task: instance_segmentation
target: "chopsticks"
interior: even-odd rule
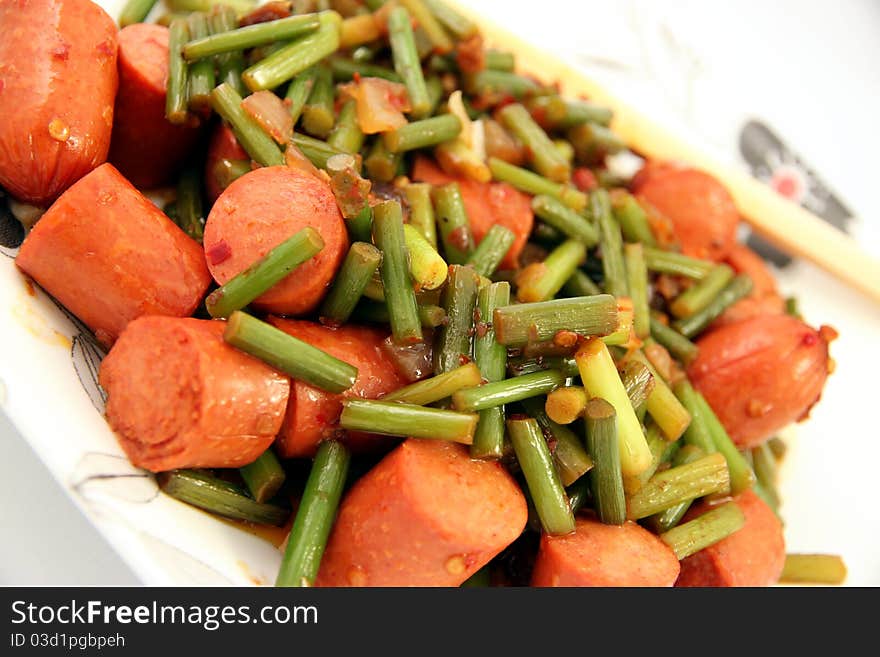
[[[584,95],[614,110],[613,128],[634,151],[645,157],[683,162],[712,174],[725,185],[732,195],[744,220],[760,235],[780,249],[792,255],[806,259],[833,275],[851,287],[880,302],[880,261],[869,254],[852,238],[745,173],[721,164],[624,103],[568,64],[490,22],[458,1],[446,0],[458,11],[480,25],[484,37],[488,43],[516,53],[518,70],[546,81],[558,82],[563,92],[574,97]]]

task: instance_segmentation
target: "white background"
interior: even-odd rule
[[[739,164],[736,140],[743,121],[755,117],[767,122],[841,197],[860,218],[854,229],[865,247],[880,254],[880,202],[876,156],[880,149],[880,3],[875,0],[738,2],[669,0],[539,1],[472,0],[468,4],[518,34],[574,62],[617,94],[724,160]],[[876,374],[880,365],[875,344],[880,334],[880,308],[805,265],[783,276],[783,287],[801,294],[806,315],[815,323],[833,323],[844,336],[832,349],[839,366],[814,417],[795,443],[799,473],[816,484],[790,491],[783,482],[784,516],[800,519],[786,529],[790,549],[844,552],[854,578],[878,583],[876,505],[864,496],[875,480],[878,433],[872,410],[876,404]],[[131,584],[136,579],[68,499],[14,429],[0,415],[0,584]],[[826,491],[822,483],[829,468],[847,468],[853,486]],[[854,510],[864,514],[864,522],[854,525]]]

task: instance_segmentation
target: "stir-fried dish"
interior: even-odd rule
[[[90,0],[0,0],[0,184],[16,201],[45,210],[23,242],[15,264],[84,323],[108,352],[99,369],[108,422],[132,464],[154,473],[166,495],[261,532],[283,550],[279,586],[761,586],[783,581],[840,582],[845,571],[834,555],[786,555],[775,471],[786,449],[777,432],[808,415],[834,365],[827,351],[835,330],[807,325],[758,255],[737,242],[738,208],[721,182],[684,164],[642,160],[613,130],[613,112],[587,99],[565,97],[556,84],[519,73],[515,53],[486,47],[477,25],[442,0],[298,0],[255,6],[248,0],[167,0],[168,12],[147,24],[156,0],[130,0],[118,25]],[[174,190],[157,205],[154,189]]]

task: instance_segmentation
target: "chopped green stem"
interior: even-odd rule
[[[781,500],[776,485],[777,475],[776,460],[769,445],[765,442],[751,450],[752,463],[757,483],[763,490],[768,499],[768,503],[774,511],[778,510]]]
[[[638,412],[640,408],[646,404],[648,398],[656,385],[654,376],[649,368],[641,362],[635,360],[631,360],[626,362],[621,373],[621,378],[632,406]]]
[[[540,92],[542,87],[530,78],[511,72],[490,69],[486,69],[465,77],[464,83],[465,90],[472,96],[481,97],[491,104],[496,104],[505,99],[513,98],[522,101]]]
[[[330,177],[330,186],[340,210],[347,221],[349,232],[358,241],[370,242],[371,237],[371,230],[372,214],[369,202],[369,196],[372,186],[370,181],[365,179],[360,175],[357,161],[354,155],[346,153],[334,155],[327,159],[326,169]],[[365,221],[367,225],[361,225],[361,221]]]
[[[691,421],[691,415],[676,397],[663,379],[641,351],[635,351],[629,357],[647,366],[654,378],[655,384],[654,388],[649,395],[646,404],[647,412],[661,428],[668,441],[676,440],[685,432]]]
[[[611,193],[611,204],[614,217],[620,226],[625,240],[632,243],[640,243],[646,247],[656,247],[656,241],[651,230],[646,213],[635,197],[625,191],[618,189]]]
[[[244,487],[195,470],[174,470],[157,474],[156,478],[160,489],[165,493],[181,501],[207,511],[232,519],[279,526],[283,525],[290,516],[290,510],[273,504],[260,503],[251,498]]]
[[[423,0],[423,2],[440,23],[454,35],[458,40],[463,40],[477,33],[478,29],[474,23],[451,7],[442,0]]]
[[[575,188],[555,182],[528,170],[510,164],[498,158],[490,157],[488,161],[489,167],[494,179],[502,182],[506,182],[520,190],[533,195],[547,195],[555,198],[574,210],[579,212],[587,206],[587,196]]]
[[[626,149],[626,144],[617,133],[602,125],[587,122],[575,126],[566,133],[567,138],[574,148],[577,161],[583,164],[592,165],[601,163],[607,155],[618,153]]]
[[[715,266],[715,262],[694,258],[675,252],[646,246],[645,251],[646,263],[649,270],[659,273],[684,276],[690,278],[699,280],[706,276]]]
[[[169,27],[169,66],[167,78],[165,115],[168,121],[174,124],[183,124],[187,120],[188,98],[188,76],[189,68],[183,58],[181,51],[182,47],[189,39],[189,26],[186,19],[175,19]]]
[[[375,245],[382,251],[383,258],[380,270],[384,289],[385,299],[389,309],[391,326],[394,339],[399,345],[422,341],[422,328],[418,313],[416,298],[407,263],[407,256],[402,211],[399,201],[386,201],[374,206],[373,228]]]
[[[210,109],[210,94],[215,85],[215,72],[213,59],[192,62],[189,66],[188,82],[189,86],[188,95],[188,104],[191,109],[201,112]],[[191,39],[200,39],[208,37],[210,30],[208,17],[205,13],[195,12],[189,15],[188,22]]]
[[[627,276],[628,289],[633,305],[633,329],[637,337],[642,339],[651,334],[651,322],[648,289],[648,276],[644,256],[643,245],[638,243],[624,245],[624,259]]]
[[[165,3],[170,10],[177,12],[210,11],[216,6],[228,6],[234,10],[238,15],[244,15],[253,9],[256,5],[256,0],[165,0]]]
[[[478,316],[474,340],[474,357],[481,379],[491,382],[503,380],[505,376],[507,363],[507,349],[495,340],[495,332],[490,320],[495,309],[510,304],[510,285],[504,281],[483,286],[479,291],[477,300]],[[503,455],[505,428],[504,411],[502,407],[494,407],[480,412],[478,425],[471,451],[472,457],[486,459],[500,459]]]
[[[371,244],[362,242],[354,242],[351,246],[347,255],[321,307],[320,316],[322,322],[332,325],[340,325],[346,323],[349,319],[371,278],[378,268],[381,261],[381,252]]]
[[[752,487],[755,481],[755,476],[749,464],[730,438],[725,429],[704,397],[697,391],[697,403],[713,441],[714,446],[726,459],[730,475],[730,487],[732,495],[736,495]]]
[[[448,265],[434,248],[422,235],[416,228],[409,224],[404,224],[404,235],[409,257],[409,266],[414,282],[419,289],[426,290],[435,290],[441,287],[448,277]]]
[[[245,174],[251,171],[251,164],[250,160],[237,160],[221,159],[216,162],[210,174],[214,177],[214,181],[221,190],[225,190],[230,184]]]
[[[487,49],[485,53],[485,66],[487,69],[511,72],[515,69],[515,56],[512,52],[493,49]]]
[[[598,516],[602,523],[620,525],[626,521],[626,504],[624,493],[616,418],[614,407],[604,399],[594,398],[588,402],[584,412],[588,450],[594,462],[594,466],[590,474],[592,495]]]
[[[244,67],[244,53],[240,50],[225,53],[216,57],[217,69],[216,83],[228,83],[238,93],[244,97],[248,92],[241,78]],[[214,8],[211,18],[212,33],[217,34],[225,33],[238,28],[238,22],[235,10],[226,5],[220,5]]]
[[[356,101],[352,100],[343,104],[340,110],[338,118],[332,131],[327,139],[328,144],[334,148],[349,153],[355,154],[359,152],[363,145],[365,137],[359,126],[357,120]]]
[[[441,54],[449,52],[453,49],[454,45],[449,35],[432,12],[422,0],[400,0],[400,2],[409,12],[426,36],[432,47],[432,51]]]
[[[450,397],[454,393],[461,389],[479,385],[482,379],[480,369],[475,363],[472,362],[454,369],[414,383],[394,391],[382,397],[382,401],[392,401],[426,406]]]
[[[319,233],[313,228],[307,226],[269,251],[265,256],[237,275],[209,295],[206,301],[207,311],[215,318],[226,317],[246,306],[270,289],[290,274],[294,269],[314,256],[323,249],[324,243]]]
[[[437,116],[409,123],[399,128],[384,133],[383,137],[386,148],[391,152],[398,153],[437,145],[455,138],[461,132],[461,121],[454,114],[442,114]]]
[[[336,155],[351,155],[345,151],[335,148],[326,142],[303,134],[294,132],[293,136],[291,141],[317,168],[326,169],[328,164],[328,160]]]
[[[329,59],[329,64],[332,71],[334,80],[339,81],[346,81],[351,80],[358,76],[362,78],[373,77],[385,79],[393,82],[402,83],[402,78],[392,69],[382,66],[365,62],[358,62],[351,59],[340,57],[333,57]]]
[[[543,262],[531,264],[522,270],[517,277],[518,288],[517,299],[521,302],[538,302],[551,300],[583,262],[586,257],[586,248],[581,241],[570,239],[562,243],[551,252]]]
[[[668,531],[680,523],[685,514],[692,504],[692,500],[688,500],[680,503],[650,517],[648,521],[657,534]],[[692,445],[685,445],[676,454],[672,461],[672,465],[675,467],[692,463],[705,456],[705,452],[698,448]]]
[[[573,514],[577,515],[580,510],[586,506],[592,501],[591,484],[589,477],[582,477],[573,484],[566,488],[566,494],[569,499],[569,503]]]
[[[566,100],[566,114],[564,118],[557,127],[564,130],[586,123],[591,123],[605,126],[609,125],[613,116],[612,110],[606,107],[599,105],[587,100]]]
[[[628,519],[636,520],[658,513],[683,502],[695,499],[710,494],[729,490],[730,481],[726,462],[721,454],[715,453],[702,457],[691,463],[674,467],[656,474],[628,500]]]
[[[231,127],[239,143],[252,159],[264,166],[284,165],[285,161],[282,153],[271,137],[261,128],[259,124],[244,111],[241,106],[242,99],[232,86],[224,82],[217,86],[211,93],[211,102],[214,109]]]
[[[329,136],[335,124],[334,103],[334,86],[330,69],[324,65],[318,65],[316,77],[309,96],[302,111],[302,126],[305,131],[318,138],[325,139]]]
[[[591,212],[599,227],[604,279],[603,287],[606,292],[617,297],[629,296],[626,272],[622,248],[622,238],[620,226],[612,219],[608,192],[602,188],[591,192],[590,199]]]
[[[264,503],[274,497],[284,483],[286,475],[276,455],[270,447],[253,462],[238,469],[253,498],[260,503]]]
[[[787,451],[787,445],[780,437],[773,437],[766,441],[778,463],[780,461],[784,458]]]
[[[565,377],[571,377],[578,376],[578,372],[576,363],[573,357],[542,357],[533,359],[520,357],[509,358],[508,363],[508,371],[509,375],[515,377],[542,371],[553,369],[561,371]]]
[[[604,399],[614,407],[617,417],[621,469],[624,476],[630,477],[637,475],[650,466],[651,456],[642,429],[607,347],[601,340],[591,339],[582,345],[575,356],[583,385],[589,397],[598,397]]]
[[[523,143],[537,172],[541,175],[557,183],[564,183],[568,181],[570,176],[570,165],[561,155],[545,132],[532,118],[528,111],[522,104],[514,103],[505,106],[497,112],[497,116],[502,125]]]
[[[350,431],[364,431],[377,434],[452,441],[468,445],[472,443],[478,419],[476,414],[420,406],[396,402],[351,399],[343,402],[343,409],[340,419],[340,426]]]
[[[432,197],[436,218],[446,260],[451,264],[463,264],[467,262],[469,256],[473,249],[474,241],[472,233],[458,183],[454,182],[432,189]]]
[[[508,420],[507,426],[518,462],[525,477],[529,492],[543,528],[546,533],[553,535],[561,535],[573,532],[575,528],[574,518],[561,480],[555,467],[545,438],[535,419],[525,419],[523,420]]]
[[[667,441],[656,423],[648,422],[646,430],[646,440],[651,456],[649,467],[634,477],[624,477],[624,487],[627,494],[633,494],[644,486],[657,471],[660,465],[669,461],[677,451],[680,443]]]
[[[177,187],[176,212],[176,223],[194,240],[201,243],[203,238],[204,216],[201,192],[202,184],[199,168],[189,166],[180,175]]]
[[[558,423],[564,425],[571,424],[583,415],[588,399],[583,387],[579,386],[566,386],[557,389],[548,394],[545,406],[545,410],[549,418]]]
[[[502,344],[509,346],[521,346],[530,342],[550,340],[560,331],[570,331],[585,336],[606,335],[614,331],[618,324],[618,306],[616,300],[610,295],[603,294],[591,296],[569,298],[533,303],[519,304],[496,310],[493,317],[497,340]]]
[[[553,457],[563,485],[567,486],[578,480],[594,466],[593,461],[584,448],[582,441],[572,430],[551,420],[545,411],[545,400],[539,397],[522,400],[522,405],[528,414],[537,421],[544,434],[556,442]]]
[[[784,567],[779,582],[785,583],[823,584],[838,585],[843,584],[847,575],[847,568],[842,558],[838,555],[818,554],[786,554]]]
[[[474,332],[474,313],[480,281],[472,267],[452,264],[449,268],[448,282],[442,293],[442,304],[446,311],[448,322],[437,331],[433,355],[435,373],[442,373],[454,369],[471,358],[471,337]]]
[[[680,295],[669,304],[670,311],[678,318],[687,318],[706,308],[730,282],[734,276],[734,271],[729,265],[721,264],[715,267],[703,278]]]
[[[402,158],[401,153],[391,153],[385,146],[384,140],[380,134],[374,141],[364,164],[370,178],[379,182],[391,182],[397,174]]]
[[[516,238],[515,234],[508,228],[499,224],[494,224],[477,247],[468,258],[468,264],[473,265],[478,274],[485,277],[491,276],[496,270],[514,242]]]
[[[409,10],[404,6],[397,6],[388,13],[387,26],[395,71],[402,78],[407,91],[413,116],[420,118],[426,116],[430,107],[430,103],[419,56],[417,51]]]
[[[674,385],[674,393],[691,417],[691,421],[684,433],[683,437],[685,443],[700,449],[706,455],[717,451],[704,416],[695,391],[688,379],[684,378]]]
[[[119,23],[120,27],[125,27],[129,25],[144,22],[146,18],[156,4],[157,0],[127,0],[119,16]]]
[[[699,349],[696,345],[677,331],[663,323],[655,317],[651,316],[649,319],[651,337],[664,347],[676,358],[686,365],[687,365],[697,357]]]
[[[589,296],[602,294],[602,292],[598,285],[582,270],[578,268],[563,286],[562,291],[566,296],[570,297]]]
[[[722,540],[742,528],[745,523],[745,517],[736,503],[730,502],[709,511],[690,521],[682,524],[660,535],[660,539],[672,549],[678,559],[682,560],[691,555]]]
[[[318,74],[318,66],[312,66],[299,74],[293,79],[288,87],[286,94],[286,99],[289,103],[289,110],[293,119],[294,126],[298,122],[307,101],[310,95]]]
[[[553,196],[539,195],[532,199],[532,208],[536,215],[549,225],[557,229],[568,236],[581,241],[588,247],[594,246],[599,241],[599,234],[596,228],[582,215],[576,212]]]
[[[292,42],[244,71],[242,79],[251,91],[275,88],[330,55],[338,48],[341,22],[341,16],[334,11],[324,11],[319,14],[320,25],[317,30]]]
[[[409,224],[414,228],[436,249],[438,245],[437,238],[437,227],[431,197],[431,185],[427,183],[412,183],[403,188],[409,208]]]
[[[183,49],[183,56],[190,62],[220,54],[235,51],[239,51],[280,41],[287,41],[312,32],[318,29],[320,22],[317,14],[313,13],[287,17],[248,26],[204,37],[193,36]]]
[[[335,519],[349,469],[350,457],[348,450],[341,444],[335,441],[323,441],[319,446],[294,521],[276,581],[276,586],[300,587],[313,585],[318,573],[324,550]]]
[[[488,383],[483,385],[458,391],[452,396],[453,406],[460,411],[479,411],[545,394],[564,384],[565,378],[562,373],[556,370],[547,370],[500,381]]]
[[[233,346],[263,361],[294,378],[331,393],[340,393],[351,387],[355,382],[358,372],[357,368],[332,356],[325,352],[241,311],[235,311],[229,319],[224,334],[224,340]]]

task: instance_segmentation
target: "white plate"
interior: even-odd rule
[[[42,291],[29,285],[13,264],[11,253],[0,251],[0,343],[4,346],[0,368],[0,405],[62,486],[146,585],[244,585],[273,582],[281,555],[268,543],[157,493],[152,477],[130,465],[101,415],[103,400],[95,381],[99,350],[77,324]],[[880,364],[875,342],[880,333],[880,309],[806,264],[786,273],[782,288],[798,294],[805,315],[814,324],[833,324],[842,334],[831,350],[838,367],[809,421],[788,432],[790,449],[781,473],[788,551],[842,553],[849,567],[849,585],[880,585],[880,552],[877,547],[879,513],[874,497],[880,453],[880,436],[875,419],[876,385]],[[101,0],[100,4],[115,18],[123,0]]]

